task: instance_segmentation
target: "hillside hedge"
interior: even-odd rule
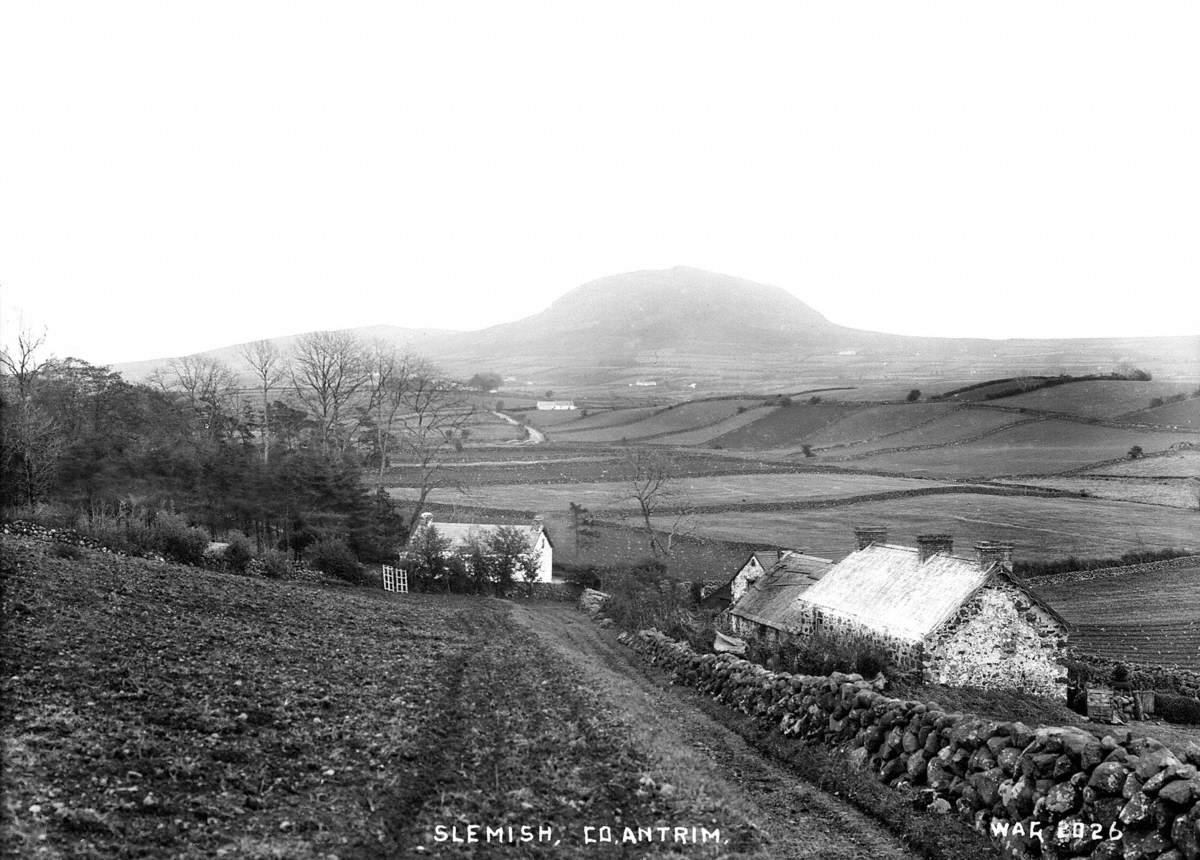
[[[871,768],[886,784],[922,787],[935,797],[931,809],[958,813],[992,835],[1013,858],[1057,857],[1126,858],[1200,858],[1200,745],[1189,749],[1185,762],[1153,738],[1132,739],[1127,729],[1099,739],[1080,727],[1032,727],[1019,722],[999,722],[943,711],[935,704],[889,698],[856,673],[809,676],[774,672],[729,654],[702,654],[651,629],[636,634],[624,633],[618,638],[653,663],[670,670],[677,679],[775,727],[785,735],[846,748],[852,763]]]

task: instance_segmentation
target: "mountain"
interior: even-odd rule
[[[541,313],[469,333],[379,326],[354,330],[362,336],[385,338],[434,360],[448,372],[463,378],[489,370],[534,386],[574,391],[625,390],[639,381],[654,381],[657,393],[781,390],[882,380],[913,381],[953,378],[987,378],[1018,374],[1108,372],[1123,364],[1182,379],[1200,376],[1200,338],[1167,338],[1008,340],[914,337],[860,330],[836,325],[787,291],[740,278],[684,267],[666,270],[640,271],[605,277],[570,290]],[[132,378],[140,378],[166,359],[116,366]],[[238,346],[228,346],[205,353],[235,366],[240,363]],[[284,349],[296,336],[274,339]]]

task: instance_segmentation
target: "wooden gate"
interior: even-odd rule
[[[399,593],[408,593],[407,571],[403,569],[385,565],[382,567],[383,583],[384,590]]]

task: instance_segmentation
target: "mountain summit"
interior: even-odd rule
[[[615,370],[665,362],[685,366],[690,358],[733,358],[796,350],[833,341],[850,331],[833,324],[785,290],[726,275],[685,267],[640,271],[600,278],[569,291],[544,311],[521,320],[447,338],[440,346],[452,346],[459,357],[469,356],[479,362],[489,359],[525,369],[605,367]]]

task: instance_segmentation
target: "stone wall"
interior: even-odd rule
[[[955,812],[997,840],[1010,858],[1090,857],[1096,860],[1196,860],[1200,855],[1200,744],[1190,747],[1184,761],[1153,739],[1132,739],[1128,730],[1117,730],[1099,739],[1080,727],[1030,727],[1020,722],[998,722],[941,710],[935,704],[892,699],[857,674],[810,676],[776,673],[727,653],[702,655],[654,630],[620,634],[619,640],[687,684],[787,735],[844,749],[852,763],[869,768],[888,784],[926,789],[932,811]]]
[[[1066,668],[1061,662],[1065,655],[1065,632],[1059,622],[1011,583],[1001,580],[983,588],[960,608],[956,616],[927,639],[925,652],[924,677],[927,682],[959,686],[975,686],[991,689],[1017,689],[1048,697],[1061,697],[1065,694]]]

